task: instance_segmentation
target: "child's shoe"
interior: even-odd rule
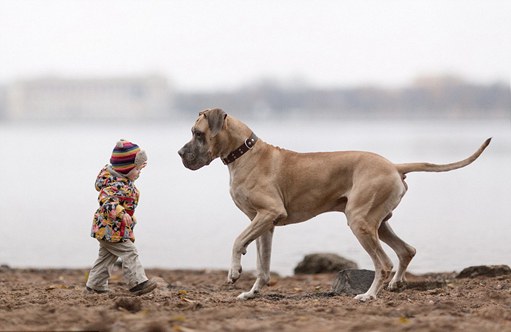
[[[129,290],[133,294],[138,296],[146,294],[154,290],[157,286],[156,282],[152,280],[147,280],[143,282],[134,287]]]
[[[93,289],[87,286],[86,285],[84,292],[84,293],[89,294],[102,294],[110,292],[107,290],[99,290]]]

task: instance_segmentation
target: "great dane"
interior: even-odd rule
[[[363,301],[375,298],[391,274],[393,264],[382,248],[380,240],[389,245],[398,254],[399,266],[388,287],[392,291],[402,282],[407,267],[416,252],[415,248],[406,243],[393,232],[388,221],[407,190],[405,175],[410,172],[444,172],[464,167],[475,161],[489,144],[491,139],[487,139],[477,151],[466,159],[448,164],[414,163],[394,164],[381,156],[368,152],[353,151],[298,153],[270,145],[257,137],[246,124],[216,108],[202,111],[192,128],[192,138],[178,152],[185,167],[196,170],[211,163],[214,159],[219,158],[227,165],[230,175],[230,194],[237,207],[246,214],[251,221],[249,225],[236,239],[233,246],[231,267],[228,273],[228,282],[233,283],[239,278],[242,271],[241,256],[245,254],[249,244],[255,240],[257,247],[257,278],[251,290],[239,294],[238,299],[253,299],[269,281],[272,238],[275,227],[305,221],[326,211],[337,211],[345,213],[349,227],[371,258],[375,268],[375,278],[366,293],[358,295],[354,298]]]

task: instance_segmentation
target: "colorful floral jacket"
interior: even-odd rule
[[[112,242],[123,242],[129,239],[134,241],[133,229],[136,223],[136,220],[133,214],[139,199],[139,192],[132,181],[113,170],[110,165],[106,165],[100,172],[95,183],[96,190],[99,191],[98,201],[100,205],[94,215],[91,236],[97,239]],[[133,222],[130,226],[123,221],[123,214],[128,213],[132,218]]]

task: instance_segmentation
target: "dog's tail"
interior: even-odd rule
[[[489,144],[490,144],[491,138],[488,138],[472,155],[465,159],[460,161],[447,164],[435,164],[423,162],[417,163],[409,163],[397,164],[395,165],[397,169],[401,174],[405,174],[411,172],[444,172],[453,170],[464,167],[470,164],[478,158]]]

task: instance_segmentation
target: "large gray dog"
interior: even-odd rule
[[[275,147],[258,138],[248,126],[218,108],[202,111],[192,128],[192,139],[179,150],[184,166],[192,170],[196,170],[210,163],[219,156],[228,167],[230,175],[230,194],[235,203],[252,222],[235,240],[232,252],[232,261],[228,277],[229,283],[234,283],[242,273],[241,258],[250,242],[257,240],[257,278],[251,290],[238,295],[239,300],[254,298],[269,281],[272,238],[274,227],[301,222],[328,211],[344,212],[350,228],[374,263],[375,273],[374,281],[366,293],[357,295],[356,299],[363,301],[376,297],[391,273],[393,264],[382,248],[379,240],[388,244],[396,253],[399,259],[399,266],[389,285],[389,289],[395,289],[403,279],[406,268],[417,251],[398,237],[391,228],[388,221],[407,189],[405,174],[411,172],[442,172],[457,169],[468,165],[478,158],[491,141],[486,140],[476,152],[465,160],[443,165],[424,163],[395,164],[374,153],[354,151],[334,152],[299,153]]]

